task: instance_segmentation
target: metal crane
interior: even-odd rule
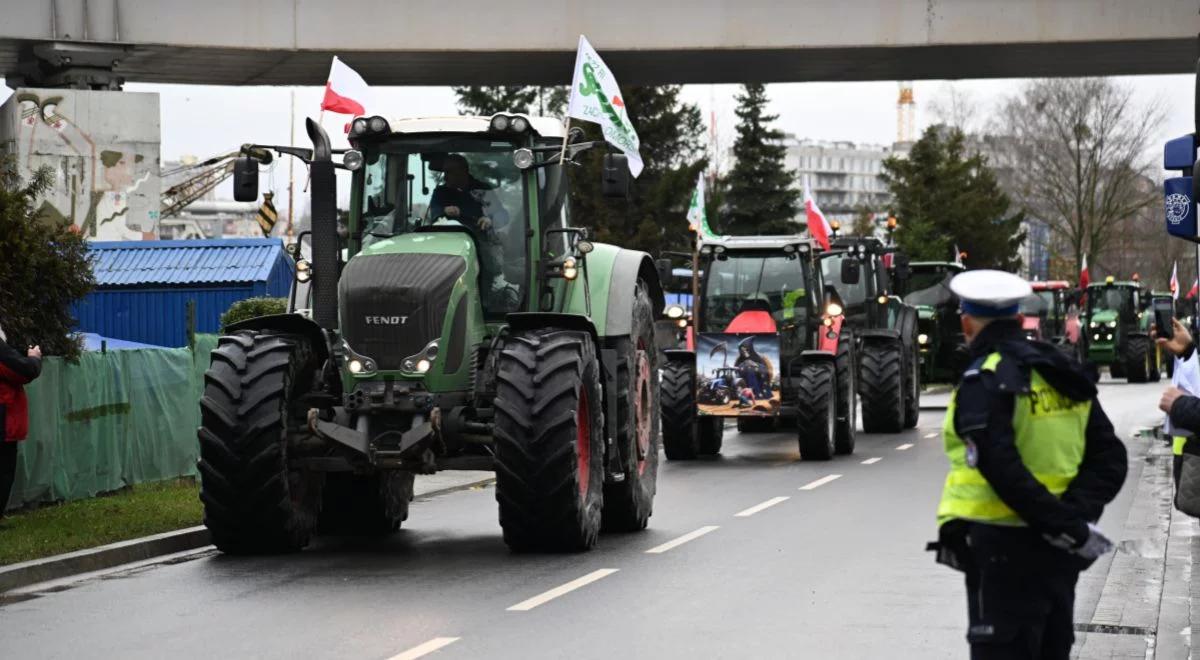
[[[245,147],[238,150],[212,157],[204,161],[175,168],[161,172],[160,176],[164,178],[183,173],[190,173],[184,180],[163,191],[161,195],[160,218],[167,218],[177,215],[181,210],[207,193],[233,174],[235,160],[240,156],[245,155]],[[254,149],[252,155],[263,163],[270,164],[272,157],[271,152]]]

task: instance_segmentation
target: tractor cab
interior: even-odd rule
[[[959,319],[959,299],[951,290],[949,285],[954,276],[967,269],[959,262],[912,262],[910,266],[910,275],[901,292],[904,302],[917,307],[919,332],[918,340],[922,357],[922,377],[925,382],[944,382],[956,380],[966,365],[966,342]]]
[[[779,417],[796,418],[802,456],[807,459],[827,459],[852,450],[855,404],[849,367],[838,374],[836,360],[853,365],[853,348],[841,334],[842,303],[836,292],[826,290],[819,262],[820,249],[810,240],[799,236],[705,237],[698,246],[698,293],[692,321],[695,329],[694,349],[667,351],[669,361],[663,375],[663,439],[668,458],[681,459],[719,452],[724,417],[738,417],[740,431],[775,429]],[[713,385],[732,381],[732,392]]]

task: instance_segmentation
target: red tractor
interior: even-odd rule
[[[1022,301],[1023,327],[1027,337],[1053,343],[1066,353],[1077,357],[1081,357],[1080,344],[1081,325],[1078,307],[1073,301],[1074,290],[1068,281],[1056,280],[1031,282],[1033,293]]]

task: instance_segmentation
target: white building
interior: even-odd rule
[[[796,171],[801,188],[806,184],[827,218],[848,226],[858,214],[865,210],[885,218],[891,196],[882,177],[884,160],[892,155],[902,153],[892,146],[857,144],[847,141],[826,142],[803,139],[788,142],[788,166]]]

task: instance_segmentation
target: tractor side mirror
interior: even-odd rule
[[[252,202],[258,200],[258,161],[251,157],[240,157],[235,160],[233,183],[235,200],[241,202]]]
[[[628,168],[627,157],[623,154],[606,154],[603,159],[602,170],[601,190],[603,197],[614,199],[625,199],[629,197],[631,180],[631,176]]]
[[[655,261],[655,265],[658,275],[660,283],[669,287],[672,279],[672,261],[668,258],[660,258]]]
[[[852,255],[847,255],[842,259],[840,277],[842,283],[848,285],[855,285],[859,283],[861,278],[861,266],[857,258]]]

